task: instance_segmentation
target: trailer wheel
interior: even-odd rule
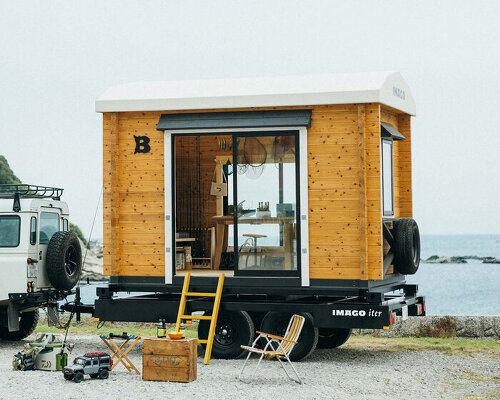
[[[418,226],[415,220],[411,218],[399,218],[394,223],[393,235],[394,237],[394,266],[397,271],[402,274],[415,274],[418,269],[420,261],[420,238]]]
[[[313,316],[309,313],[299,313],[306,318],[298,341],[290,354],[290,358],[293,362],[307,358],[316,348],[319,336],[318,330],[313,323]],[[265,315],[262,321],[261,328],[262,332],[283,336],[285,333],[293,313],[270,312]]]
[[[32,334],[38,324],[39,320],[39,313],[38,309],[31,311],[27,312],[23,312],[20,314],[19,327],[19,331],[9,332],[8,327],[2,327],[0,330],[0,339],[8,341],[18,341],[23,339]]]
[[[336,348],[344,344],[348,340],[350,336],[352,331],[351,329],[335,328],[319,328],[319,333],[318,348],[327,348],[331,349]]]
[[[67,231],[61,231],[55,233],[50,240],[47,248],[46,263],[47,274],[50,282],[56,289],[65,290],[71,290],[77,284],[82,268],[82,253],[79,241],[74,233]]]
[[[233,359],[238,358],[244,354],[244,350],[241,349],[241,345],[251,346],[254,339],[255,330],[254,325],[250,316],[246,311],[232,311],[230,312],[220,312],[218,316],[212,350],[212,357],[223,359]],[[207,340],[211,321],[206,320],[200,320],[198,327],[198,338]],[[206,345],[202,344],[205,350]],[[205,315],[210,315],[210,313],[205,313]]]
[[[254,327],[260,328],[262,320],[266,314],[266,312],[248,312],[248,313],[250,316],[254,325]]]

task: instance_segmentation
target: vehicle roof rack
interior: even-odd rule
[[[26,184],[0,184],[0,199],[14,199],[13,211],[18,212],[21,210],[20,205],[20,198],[51,198],[54,200],[60,200],[63,193],[64,189],[60,188]]]

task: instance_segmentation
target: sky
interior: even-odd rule
[[[412,122],[414,216],[424,234],[500,234],[499,124],[500,64],[500,2],[496,1],[263,1],[67,1],[26,1],[20,2],[0,2],[0,151],[23,182],[64,187],[72,221],[89,234],[102,183],[102,116],[94,111],[94,102],[108,87],[127,82],[170,80],[277,76],[372,71],[400,71],[409,84],[417,105],[417,115]],[[102,237],[102,209],[100,205],[93,237]]]

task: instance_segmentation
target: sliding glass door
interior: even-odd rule
[[[300,276],[300,268],[300,234],[298,214],[299,204],[298,175],[299,176],[298,132],[268,132],[242,133],[233,136],[233,204],[234,228],[235,274],[240,275],[277,276]]]

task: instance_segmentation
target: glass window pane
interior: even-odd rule
[[[19,245],[20,237],[20,217],[13,215],[7,216],[0,216],[0,247],[16,247]]]
[[[30,230],[30,244],[34,245],[35,243],[36,245],[36,239],[37,231],[36,233],[37,225],[37,221],[36,217],[31,217]]]
[[[45,212],[41,212],[40,217],[40,241],[39,239],[40,244],[48,244],[50,240],[54,233],[59,231],[59,214],[57,213]]]
[[[394,205],[393,182],[393,142],[388,140],[382,140],[382,168],[383,200],[383,216],[394,216]]]
[[[238,205],[237,234],[238,270],[243,271],[259,270],[274,271],[297,271],[296,201],[297,195],[296,178],[295,135],[280,135],[278,136],[240,137],[237,142],[237,197]]]
[[[64,219],[63,222],[63,230],[67,232],[68,230],[69,232],[69,223],[68,219]]]

